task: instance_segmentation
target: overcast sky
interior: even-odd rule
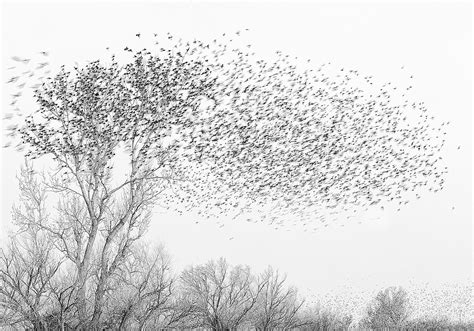
[[[336,66],[359,70],[362,74],[373,75],[381,82],[405,82],[408,75],[414,75],[413,97],[425,102],[428,109],[439,121],[451,121],[443,154],[449,170],[444,191],[435,194],[426,192],[420,200],[413,201],[399,212],[387,210],[376,221],[369,215],[361,215],[358,221],[343,227],[336,226],[311,234],[297,228],[289,231],[275,230],[269,226],[224,220],[226,225],[221,228],[214,222],[196,224],[193,215],[175,216],[156,210],[147,239],[151,242],[163,242],[172,256],[176,268],[224,256],[233,264],[247,264],[259,270],[270,264],[288,274],[288,279],[304,291],[327,291],[347,285],[362,288],[377,288],[388,285],[429,282],[433,284],[466,281],[472,273],[472,150],[471,9],[469,4],[349,4],[322,4],[270,3],[248,4],[181,2],[167,3],[113,4],[107,3],[58,4],[54,3],[5,3],[2,15],[2,79],[6,82],[11,55],[28,56],[42,50],[50,51],[51,64],[58,65],[97,59],[106,55],[105,46],[119,51],[126,46],[152,46],[151,37],[154,32],[164,35],[167,31],[184,38],[213,38],[223,33],[250,28],[245,37],[254,45],[256,53],[266,56],[280,50],[291,55],[311,59],[315,65],[330,61]],[[22,155],[10,149],[2,149],[1,206],[0,240],[4,240],[8,228],[11,206],[18,193],[15,175],[22,161]],[[2,112],[9,108],[9,93],[3,84]],[[139,41],[134,35],[139,32],[143,35]]]

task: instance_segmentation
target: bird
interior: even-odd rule
[[[21,77],[17,76],[13,76],[15,77],[11,77],[7,82],[8,83],[12,83],[18,81],[18,79]]]
[[[50,64],[47,62],[41,62],[43,63],[39,63],[36,69],[41,69],[47,66],[48,65]]]

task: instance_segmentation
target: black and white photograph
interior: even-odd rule
[[[472,1],[328,1],[70,0],[5,0],[1,2],[2,80],[0,154],[0,330],[218,330],[474,330],[474,297],[472,93]]]

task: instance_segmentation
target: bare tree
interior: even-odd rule
[[[350,326],[352,322],[352,316],[340,312],[330,308],[329,306],[323,306],[319,305],[314,306],[306,307],[300,311],[299,317],[300,323],[300,329],[305,330],[347,330]]]
[[[44,208],[45,193],[44,188],[35,180],[31,166],[28,162],[22,169],[19,177],[21,206],[14,208],[13,215],[14,224],[20,228],[19,232],[10,238],[10,242],[8,246],[0,250],[0,325],[43,330],[48,329],[48,322],[46,318],[53,308],[54,301],[50,291],[50,285],[56,276],[62,263],[61,259],[55,256],[51,240],[39,227],[34,225],[46,216]]]
[[[410,330],[440,330],[457,329],[453,327],[447,317],[443,316],[430,317],[428,316],[418,317],[418,318],[407,321],[405,327]]]
[[[258,279],[251,274],[249,267],[240,266],[230,267],[224,259],[222,258],[217,261],[211,261],[206,264],[189,268],[182,273],[181,280],[183,294],[191,300],[195,307],[195,315],[202,327],[206,327],[216,330],[236,329],[249,321],[250,312],[254,307],[266,283],[266,279]]]
[[[395,328],[403,328],[409,316],[409,312],[407,292],[401,287],[390,287],[379,292],[367,309],[367,315],[362,322],[364,326],[374,329]]]
[[[198,63],[160,61],[156,58],[145,60],[143,55],[137,54],[133,63],[121,68],[115,62],[109,67],[102,66],[96,61],[72,74],[63,70],[35,93],[39,106],[38,117],[29,117],[21,131],[24,143],[30,147],[28,157],[35,158],[42,155],[51,156],[56,163],[58,169],[47,179],[49,191],[59,194],[58,214],[56,219],[38,221],[42,228],[50,232],[58,249],[75,265],[75,303],[81,328],[100,329],[102,311],[109,284],[130,253],[131,247],[143,234],[150,219],[150,213],[159,196],[177,176],[172,174],[172,166],[175,162],[175,146],[166,145],[163,141],[173,124],[173,118],[193,106],[207,83],[202,78]],[[112,159],[122,148],[130,161],[124,180],[113,180]],[[176,96],[184,87],[188,93],[186,100],[179,101]],[[202,79],[193,81],[191,75],[197,75]]]
[[[150,319],[155,318],[155,323],[159,318],[162,325],[167,323],[167,317],[174,308],[173,293],[175,280],[171,272],[169,257],[162,246],[150,251],[143,247],[139,247],[132,250],[132,255],[123,265],[118,276],[112,283],[112,289],[108,295],[107,305],[111,307],[110,315],[115,322],[115,329],[126,330],[132,328],[141,330],[145,328]],[[110,328],[111,324],[109,321],[108,325]],[[154,324],[155,327],[160,324]]]
[[[75,299],[75,288],[73,279],[71,279],[70,274],[73,274],[73,269],[70,267],[59,271],[55,278],[50,280],[49,289],[49,294],[53,302],[53,307],[52,311],[48,317],[47,316],[49,329],[60,330],[71,330],[75,324],[75,320],[76,318],[74,310]]]
[[[47,324],[45,319],[52,304],[49,294],[49,290],[48,283],[57,270],[60,264],[59,262],[55,263],[51,259],[48,246],[32,242],[34,240],[26,239],[24,235],[20,241],[18,238],[13,239],[8,248],[0,251],[0,325],[9,326],[14,326],[34,328],[40,330],[47,329]]]
[[[261,330],[284,329],[299,327],[301,322],[297,315],[305,301],[300,299],[299,300],[296,288],[292,287],[287,287],[286,283],[286,276],[281,275],[270,267],[268,267],[261,277],[263,281],[264,286],[260,295],[257,303],[253,312],[253,323],[256,328]]]

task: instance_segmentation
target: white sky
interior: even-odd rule
[[[268,226],[230,222],[220,229],[215,223],[195,224],[192,216],[177,217],[157,211],[151,224],[149,241],[163,242],[173,257],[176,268],[224,256],[232,263],[248,264],[259,271],[269,264],[288,274],[288,279],[304,291],[330,291],[344,285],[370,289],[393,284],[402,285],[412,282],[439,283],[465,281],[472,274],[472,144],[471,7],[468,3],[460,4],[338,4],[201,3],[189,2],[120,4],[116,3],[48,4],[5,3],[2,12],[2,79],[6,82],[11,55],[27,56],[42,50],[49,50],[51,62],[57,65],[96,59],[106,54],[105,47],[120,51],[126,46],[151,47],[151,36],[154,31],[163,35],[168,31],[184,38],[213,38],[223,33],[250,28],[246,37],[259,55],[267,56],[277,50],[299,57],[310,58],[315,65],[329,61],[338,66],[359,70],[362,74],[373,75],[382,82],[404,80],[409,73],[414,75],[414,96],[425,103],[431,113],[442,121],[451,121],[444,155],[449,171],[444,192],[424,194],[423,198],[409,204],[399,212],[386,211],[379,221],[366,220],[343,228],[338,226],[313,234],[298,231],[278,231]],[[2,167],[0,241],[5,239],[12,202],[18,195],[17,183],[14,177],[22,161],[21,155],[11,150],[2,149]],[[9,108],[9,93],[3,84],[2,112]],[[140,41],[135,36],[139,31],[143,35]]]

